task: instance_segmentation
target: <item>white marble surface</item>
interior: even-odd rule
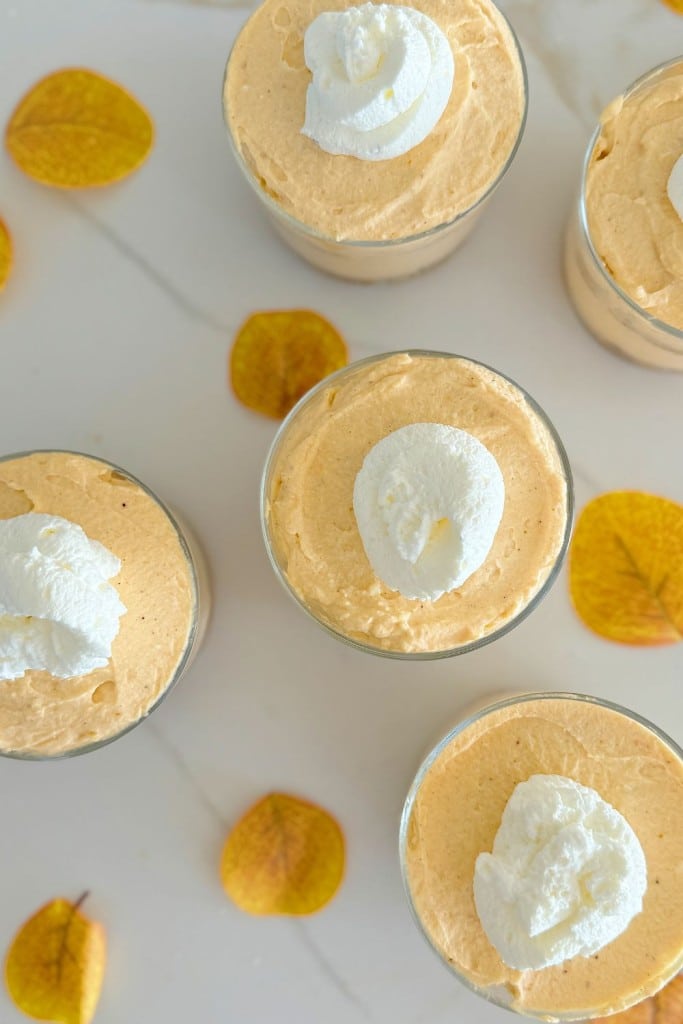
[[[325,312],[347,336],[354,357],[396,346],[440,347],[480,357],[520,380],[546,408],[565,440],[575,470],[579,505],[603,489],[640,487],[683,502],[681,377],[635,367],[597,346],[573,317],[560,278],[560,238],[590,126],[599,107],[638,73],[683,49],[683,22],[654,0],[504,0],[528,55],[531,89],[530,120],[518,158],[472,240],[451,260],[414,281],[367,287],[330,280],[302,264],[274,238],[233,165],[223,133],[219,97],[224,60],[246,11],[188,0],[0,0],[0,124],[32,81],[60,65],[89,65],[125,83],[153,112],[159,133],[155,150],[142,171],[119,186],[90,194],[61,194],[27,181],[0,155],[0,211],[15,235],[16,268],[0,302],[0,448],[5,452],[52,445],[87,450],[126,465],[186,514],[203,539],[213,570],[215,605],[212,625],[192,672],[149,722],[112,746],[85,758],[55,764],[0,763],[3,823],[0,835],[0,951],[23,919],[45,899],[91,889],[90,911],[107,925],[111,954],[96,1024],[210,1022],[441,1024],[455,1020],[492,1024],[504,1015],[463,990],[423,944],[404,905],[396,854],[396,830],[403,796],[423,749],[472,697],[500,688],[576,689],[624,702],[683,738],[680,647],[648,650],[612,646],[588,633],[570,611],[564,574],[542,606],[513,633],[475,655],[418,666],[365,657],[326,637],[286,598],[268,567],[255,514],[259,471],[275,426],[237,406],[226,385],[226,357],[234,329],[254,309],[305,306]],[[226,901],[217,879],[217,860],[228,826],[251,801],[273,787],[297,792],[328,806],[342,822],[348,839],[348,870],[343,889],[325,912],[306,920],[250,919]],[[24,1020],[0,993],[2,1024]]]

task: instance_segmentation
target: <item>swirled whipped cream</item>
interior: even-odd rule
[[[642,900],[648,883],[645,857],[638,838],[624,817],[594,790],[559,775],[535,775],[517,785],[506,805],[491,853],[481,853],[476,860],[474,879],[474,902],[485,933],[507,966],[520,970],[545,968],[576,956],[590,957],[619,936],[642,909]]]
[[[80,526],[60,517],[39,513],[27,513],[0,522],[0,680],[20,678],[28,670],[43,670],[60,679],[83,675],[106,665],[111,655],[111,645],[119,630],[119,617],[127,612],[116,590],[108,581],[120,572],[120,560],[100,543],[89,539]]]
[[[302,132],[311,138],[325,151],[375,161],[389,159],[403,154],[423,141],[441,118],[451,93],[454,75],[454,59],[447,37],[429,17],[410,7],[367,3],[339,12],[326,12],[316,17],[304,34],[304,58],[313,78],[307,90],[305,120]]]
[[[373,445],[354,481],[353,508],[366,555],[376,575],[390,588],[409,598],[432,601],[462,584],[483,563],[491,547],[502,516],[505,491],[501,470],[492,454],[478,439],[461,429],[436,423],[414,423],[396,430]]]
[[[683,221],[683,153],[676,162],[668,179],[667,188],[668,197],[680,219]]]

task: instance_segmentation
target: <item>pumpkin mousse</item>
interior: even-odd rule
[[[198,596],[195,563],[185,541],[166,509],[140,483],[104,461],[67,451],[32,452],[0,460],[0,610],[0,752],[23,756],[50,757],[88,749],[121,734],[150,712],[179,673],[198,637]]]
[[[433,20],[449,41],[454,57],[454,81],[446,110],[429,137],[403,155],[375,162],[326,152],[300,131],[304,124],[307,90],[312,76],[304,60],[304,33],[318,14],[350,8],[346,0],[265,0],[250,18],[237,39],[229,63],[224,96],[229,126],[238,151],[262,188],[296,219],[333,239],[373,240],[403,238],[448,222],[474,205],[499,175],[519,136],[525,108],[524,77],[516,43],[505,19],[490,0],[420,0],[409,5]]]
[[[587,155],[579,203],[569,226],[566,245],[565,268],[569,292],[581,317],[598,339],[638,362],[663,368],[683,369],[683,60],[679,59],[654,69],[611,103],[603,113]]]
[[[447,255],[465,236],[464,223],[453,229],[453,221],[480,204],[502,177],[521,137],[526,111],[526,84],[520,49],[506,20],[490,0],[410,0],[406,3],[352,5],[346,0],[264,0],[238,35],[227,66],[223,100],[226,120],[239,163],[272,215],[276,227],[299,253],[324,270],[368,281],[412,273]],[[398,242],[413,243],[400,253],[349,251],[334,242]],[[449,227],[448,244],[414,238],[439,227]],[[310,231],[317,244],[301,239]]]
[[[670,197],[668,186],[675,164],[683,155],[683,60],[654,83],[613,101],[601,117],[600,133],[593,147],[586,173],[585,196],[588,225],[595,248],[617,284],[643,309],[661,321],[683,331],[683,222]]]
[[[275,566],[288,588],[308,612],[342,638],[381,653],[427,656],[459,649],[494,636],[520,616],[552,576],[567,543],[571,498],[568,471],[561,447],[541,413],[515,384],[496,372],[471,360],[437,353],[401,352],[358,362],[322,382],[292,413],[276,438],[264,475],[263,508],[265,534]]]
[[[683,766],[679,750],[649,724],[632,718],[629,712],[591,699],[562,695],[532,695],[495,704],[449,735],[421,768],[404,811],[402,849],[404,876],[414,913],[433,947],[459,976],[482,995],[522,1013],[546,1019],[584,1019],[617,1012],[658,991],[683,966],[683,889],[681,877]],[[507,890],[488,906],[488,917],[504,919],[518,874],[527,873],[527,888],[495,945],[482,923],[484,867],[513,850],[514,862],[506,867]],[[519,970],[509,964],[521,955],[522,937],[534,956],[545,949],[547,966]],[[514,803],[525,792],[522,818],[509,817]],[[632,908],[615,926],[615,919],[631,897]],[[567,955],[573,947],[583,946],[585,955]],[[545,808],[543,793],[555,793]],[[602,928],[608,942],[595,941]]]

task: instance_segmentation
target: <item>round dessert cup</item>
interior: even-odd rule
[[[474,203],[451,220],[425,231],[405,237],[374,241],[370,240],[337,239],[323,234],[284,211],[275,198],[265,191],[243,158],[232,134],[225,98],[227,91],[225,87],[230,62],[228,58],[223,85],[223,113],[233,155],[244,177],[259,199],[273,227],[282,240],[303,259],[322,271],[341,278],[362,282],[375,282],[402,278],[416,274],[442,261],[460,246],[468,236],[514,160],[523,135],[528,109],[528,78],[522,50],[516,35],[504,14],[500,12],[507,24],[513,40],[522,72],[524,91],[524,103],[517,136],[511,151],[495,179]]]
[[[456,736],[466,731],[472,724],[501,709],[532,701],[571,701],[584,702],[614,711],[639,724],[652,733],[669,749],[676,760],[683,762],[683,750],[659,728],[634,712],[615,703],[586,695],[563,692],[518,693],[503,699],[492,698],[462,719],[438,742],[421,764],[406,797],[399,826],[399,857],[404,889],[413,919],[428,945],[457,979],[471,991],[492,1003],[519,1015],[541,1020],[587,1020],[603,1016],[605,1011],[591,1015],[581,1014],[545,1013],[536,1015],[513,1006],[513,995],[504,984],[483,988],[478,986],[445,957],[422,922],[412,897],[407,860],[408,833],[412,811],[423,781],[438,758]],[[683,969],[683,948],[679,960],[673,964],[669,975],[658,979],[658,985],[650,991],[637,995],[631,1000],[609,1012],[623,1011],[646,997],[654,994]]]
[[[194,534],[184,521],[149,488],[132,474],[106,459],[81,452],[64,449],[34,449],[0,456],[0,463],[36,454],[58,453],[79,456],[99,463],[128,480],[147,494],[165,514],[173,527],[179,544],[187,560],[193,595],[193,612],[184,650],[177,666],[167,685],[142,717],[128,723],[113,735],[55,754],[25,751],[3,750],[0,746],[0,756],[14,759],[42,761],[64,759],[91,752],[107,745],[127,734],[158,708],[189,668],[199,649],[208,624],[211,600],[209,572],[203,552]]]
[[[287,592],[305,613],[332,636],[358,650],[384,657],[415,661],[439,659],[467,653],[478,649],[505,635],[526,618],[547,594],[559,574],[570,541],[574,507],[573,483],[569,460],[559,435],[543,410],[518,384],[502,373],[468,356],[425,350],[405,350],[405,352],[390,352],[356,361],[326,377],[302,397],[280,425],[268,454],[261,479],[260,498],[260,514],[263,537],[268,556],[276,575]],[[338,385],[361,369],[399,354],[447,359],[463,359],[488,369],[513,385],[521,394],[532,411],[541,421],[551,438],[561,464],[566,486],[566,517],[563,539],[555,560],[541,586],[515,615],[493,631],[473,641],[443,650],[411,652],[392,650],[360,641],[347,635],[313,611],[290,583],[270,529],[269,512],[271,488],[280,450],[297,418],[320,392],[334,384]]]
[[[601,132],[599,124],[592,135],[584,160],[578,200],[574,205],[568,225],[565,240],[564,263],[566,286],[578,314],[586,326],[599,342],[626,358],[645,366],[683,371],[683,331],[653,316],[635,302],[615,281],[597,252],[589,228],[586,204],[586,183],[592,154]],[[679,57],[658,66],[638,79],[625,92],[624,99],[650,88],[676,68],[680,71],[683,59]]]

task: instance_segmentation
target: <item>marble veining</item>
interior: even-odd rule
[[[230,324],[221,322],[207,311],[201,308],[161,271],[153,266],[148,259],[129,242],[115,231],[113,227],[97,217],[92,208],[87,208],[73,196],[67,194],[61,198],[91,227],[96,231],[117,251],[120,256],[131,264],[156,287],[160,289],[176,308],[191,320],[202,324],[223,335],[233,328]]]
[[[539,0],[500,0],[500,5],[521,37],[524,46],[532,50],[543,66],[563,102],[588,129],[595,124],[602,109],[623,86],[645,72],[652,65],[675,56],[683,46],[683,27],[679,18],[658,0],[575,0],[569,3]]]
[[[228,818],[216,804],[200,778],[196,776],[181,750],[152,719],[146,724],[150,735],[163,750],[176,771],[180,774],[193,790],[210,817],[223,831],[224,835],[227,835],[230,825]]]
[[[355,992],[352,986],[340,975],[333,962],[329,960],[303,920],[293,919],[289,922],[292,935],[295,941],[301,944],[310,956],[316,969],[320,971],[333,987],[356,1012],[356,1019],[371,1021],[376,1019],[371,1010]],[[211,818],[221,829],[221,842],[227,836],[231,823],[216,804],[202,783],[201,779],[197,778],[180,748],[152,720],[146,724],[151,737],[163,748],[174,768],[188,783]]]
[[[292,932],[308,952],[318,968],[354,1011],[354,1019],[361,1019],[367,1021],[374,1021],[378,1019],[370,1009],[347,982],[342,978],[332,962],[325,955],[320,945],[311,935],[304,921],[295,919],[291,923]]]

